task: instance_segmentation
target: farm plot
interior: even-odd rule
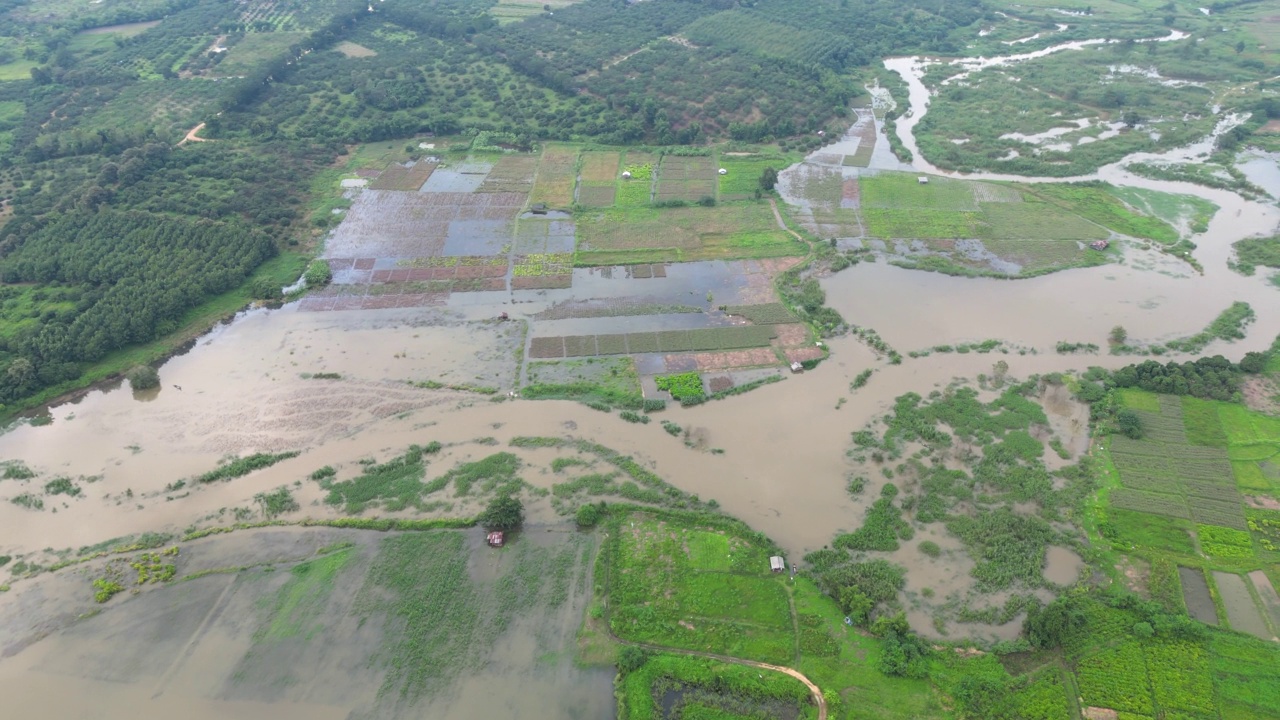
[[[772,325],[756,326],[734,326],[730,327],[617,334],[534,338],[531,344],[530,356],[538,358],[575,357],[648,353],[681,353],[705,351],[722,351],[769,347],[776,333]]]
[[[857,141],[857,147],[853,154],[846,154],[841,164],[846,167],[869,167],[877,141],[877,134],[872,111],[868,109],[861,109],[855,109],[858,119],[844,136],[844,142]]]
[[[1125,400],[1143,422],[1144,439],[1134,440],[1120,436],[1112,438],[1111,455],[1124,487],[1111,493],[1112,507],[1191,520],[1202,525],[1241,531],[1246,530],[1241,496],[1233,483],[1232,466],[1223,448],[1189,444],[1188,421],[1181,399],[1173,396],[1154,396],[1124,395]],[[1202,536],[1201,548],[1209,555],[1242,557],[1238,544],[1208,541]],[[1198,412],[1190,418],[1199,437],[1205,433],[1203,414]],[[1160,412],[1132,408],[1136,402],[1147,408],[1158,407]]]
[[[723,175],[718,175],[719,200],[726,201],[749,199],[760,187],[760,178],[766,168],[772,168],[777,171],[784,169],[790,163],[786,158],[776,155],[741,155],[721,154],[718,161],[719,167],[728,171]]]
[[[1000,239],[1027,240],[1065,240],[1088,241],[1108,238],[1109,234],[1106,230],[1078,216],[1049,203],[1039,202],[993,202],[982,204],[982,213],[988,227],[989,237]]]
[[[717,180],[717,170],[713,158],[705,156],[677,156],[668,154],[664,156],[658,173],[658,180],[654,195],[655,201],[678,201],[695,202],[703,198],[716,196]]]
[[[1230,624],[1233,629],[1250,634],[1265,640],[1271,640],[1272,634],[1258,607],[1255,603],[1248,589],[1247,581],[1239,575],[1214,570],[1213,575]]]
[[[795,654],[795,633],[783,581],[769,572],[770,547],[727,529],[701,526],[637,514],[615,522],[605,549],[611,559],[608,585],[611,629],[621,638],[779,663],[791,662]]]
[[[979,208],[971,183],[939,177],[928,177],[928,184],[921,184],[916,174],[897,172],[878,172],[860,178],[862,201],[863,207],[896,210],[933,210],[951,212],[977,212]]]
[[[482,193],[526,193],[531,191],[538,166],[539,159],[537,155],[525,154],[509,154],[501,156],[476,190]]]
[[[369,188],[376,190],[403,191],[418,191],[425,184],[435,168],[436,164],[423,161],[418,161],[407,165],[393,163],[383,170],[381,174],[370,183]]]
[[[581,154],[581,166],[578,185],[577,200],[578,204],[587,207],[608,207],[614,204],[616,192],[616,185],[620,172],[621,153],[615,152],[592,151]]]
[[[1081,697],[1086,705],[1107,708],[1151,717],[1154,709],[1150,682],[1141,646],[1136,642],[1128,642],[1113,648],[1107,649],[1080,661],[1076,671]]]
[[[519,254],[556,253],[573,253],[575,226],[572,220],[553,220],[536,218],[526,219],[517,220],[514,250]]]
[[[783,257],[803,254],[805,248],[777,226],[768,205],[761,203],[733,203],[707,208],[699,207],[614,209],[583,213],[577,218],[578,246],[577,265],[584,266],[727,259]]]
[[[225,56],[208,72],[215,77],[234,77],[244,75],[253,71],[269,60],[282,54],[291,46],[306,38],[306,34],[298,32],[272,32],[248,33],[237,42],[229,47]]]
[[[1169,717],[1173,712],[1184,713],[1191,717],[1212,716],[1216,714],[1207,652],[1199,644],[1185,640],[1163,640],[1147,644],[1143,649],[1156,704]]]
[[[575,170],[579,151],[575,147],[553,144],[548,144],[544,149],[534,182],[530,198],[530,203],[541,203],[553,208],[567,208],[573,204],[575,183]]]
[[[1200,568],[1179,567],[1178,572],[1183,591],[1183,599],[1189,615],[1196,620],[1211,625],[1218,625],[1217,611],[1204,573]]]
[[[1225,633],[1215,633],[1212,639],[1210,663],[1217,697],[1222,709],[1222,717],[1228,720],[1280,717],[1280,681],[1276,676],[1276,668],[1280,666],[1280,645],[1273,643],[1262,643],[1241,636]]]
[[[326,258],[418,258],[443,255],[448,240],[455,255],[479,255],[492,253],[467,251],[470,245],[490,246],[495,243],[494,233],[507,232],[504,242],[509,242],[511,222],[525,202],[525,195],[515,193],[417,193],[365,190],[355,201],[344,220],[334,231],[326,245]],[[477,243],[470,241],[478,235]]]
[[[659,160],[657,156],[647,153],[629,151],[626,155],[622,171],[618,177],[615,202],[618,207],[634,207],[648,205],[652,200],[652,186]]]
[[[538,253],[540,254],[520,255],[515,258],[512,268],[512,289],[545,289],[570,287],[572,282],[572,265],[573,257],[571,253]]]

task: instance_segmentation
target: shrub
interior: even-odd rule
[[[136,391],[141,390],[151,389],[159,386],[160,382],[158,371],[154,368],[144,365],[131,368],[126,375],[132,390]]]
[[[941,553],[941,548],[935,542],[929,541],[923,541],[918,545],[920,552],[930,557],[935,558],[939,557]]]
[[[1141,439],[1144,435],[1144,430],[1141,418],[1131,409],[1126,408],[1119,411],[1116,417],[1117,427],[1119,431],[1127,437],[1133,439]]]
[[[330,283],[332,279],[332,271],[327,261],[321,259],[317,259],[311,263],[304,276],[307,287],[314,288],[322,287]]]
[[[595,526],[603,516],[606,509],[603,502],[598,505],[593,504],[583,505],[578,508],[575,516],[576,524],[581,528],[590,528]]]

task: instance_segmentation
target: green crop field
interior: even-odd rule
[[[543,203],[553,208],[567,208],[573,204],[575,181],[575,168],[579,152],[576,147],[557,144],[548,144],[544,148],[530,198],[530,203]]]
[[[782,578],[770,572],[768,558],[773,549],[757,538],[735,533],[726,535],[724,543],[704,535],[720,535],[721,529],[635,514],[616,524],[604,551],[609,554],[608,592],[611,606],[609,624],[614,633],[623,638],[785,664],[794,659],[796,638]]]
[[[725,201],[746,199],[752,197],[756,190],[760,189],[760,176],[766,168],[772,168],[779,172],[791,164],[791,159],[775,155],[734,155],[723,153],[717,159],[719,167],[727,170],[726,174],[718,176],[719,200]]]
[[[708,207],[687,207],[665,208],[638,207],[583,211],[576,216],[578,250],[576,264],[582,266],[657,262],[790,256],[803,254],[807,248],[778,227],[768,205],[760,202],[741,202]]]
[[[956,212],[974,212],[979,210],[973,183],[932,176],[927,184],[919,184],[917,174],[900,172],[878,172],[859,179],[863,207],[902,210],[934,210]]]

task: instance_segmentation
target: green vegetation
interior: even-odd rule
[[[1245,275],[1253,275],[1258,265],[1271,268],[1280,268],[1280,236],[1263,238],[1252,238],[1238,241],[1232,246],[1236,253],[1236,258],[1232,268]]]
[[[296,457],[301,453],[297,451],[276,454],[260,453],[233,460],[215,469],[201,475],[196,479],[202,483],[208,483],[236,478],[257,470],[271,466],[279,462]]]
[[[493,499],[479,517],[480,524],[489,529],[504,530],[518,529],[523,524],[524,516],[523,505],[518,498],[507,495],[500,495]]]
[[[530,399],[564,399],[634,410],[650,410],[641,393],[639,378],[632,358],[609,358],[578,359],[553,362],[530,362],[527,367],[528,383],[521,390],[521,396]],[[538,357],[537,348],[539,339],[535,337],[533,357]]]
[[[703,383],[700,375],[696,371],[655,377],[658,390],[669,392],[674,399],[681,402],[698,401],[704,397]]]
[[[785,664],[793,657],[795,638],[782,578],[770,572],[768,557],[776,551],[769,541],[734,522],[712,516],[648,515],[619,513],[611,521],[603,552],[608,567],[607,590],[610,599],[609,628],[620,638]],[[685,618],[696,618],[695,622],[680,622]]]
[[[429,482],[424,482],[427,456],[436,454],[442,449],[438,442],[423,446],[413,445],[402,455],[384,463],[367,465],[360,476],[349,480],[335,481],[328,475],[317,482],[327,491],[326,504],[342,506],[346,514],[358,514],[371,507],[379,507],[392,513],[411,507],[424,511],[430,508],[424,502],[426,497],[441,492],[453,484],[455,497],[471,496],[476,487],[482,495],[494,494],[501,495],[518,492],[525,485],[518,475],[522,463],[511,453],[496,453],[477,461],[462,463]]]
[[[796,679],[774,672],[763,673],[752,668],[718,662],[710,659],[660,653],[643,655],[630,663],[619,662],[621,672],[618,680],[619,720],[653,720],[663,717],[661,700],[666,693],[676,690],[682,697],[677,703],[681,717],[690,720],[732,720],[761,717],[760,713],[788,708],[793,711],[810,703],[809,690]]]
[[[707,207],[633,207],[582,211],[575,216],[578,246],[574,263],[580,267],[601,265],[781,257],[803,255],[808,248],[778,226],[769,205],[763,202],[736,202]]]
[[[150,389],[158,387],[160,383],[159,375],[156,369],[146,365],[136,367],[128,371],[126,377],[132,390],[136,391]]]
[[[254,501],[259,507],[264,517],[268,519],[274,519],[280,515],[299,510],[300,506],[287,487],[281,487],[268,493],[259,493],[254,496]]]

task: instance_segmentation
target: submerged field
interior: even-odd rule
[[[1171,223],[1186,227],[1187,217],[1174,196],[1125,194],[1106,184],[1036,185],[978,182],[900,172],[832,168],[811,160],[786,170],[780,188],[803,227],[819,237],[835,239],[846,246],[867,247],[883,253],[902,266],[966,275],[1031,276],[1068,268],[1106,264],[1121,260],[1120,243],[1150,244],[1167,252],[1179,252],[1185,247],[1177,243],[1190,232],[1180,233]],[[1205,223],[1204,210],[1198,210],[1199,224]],[[1091,244],[1101,241],[1105,244],[1096,249]]]

